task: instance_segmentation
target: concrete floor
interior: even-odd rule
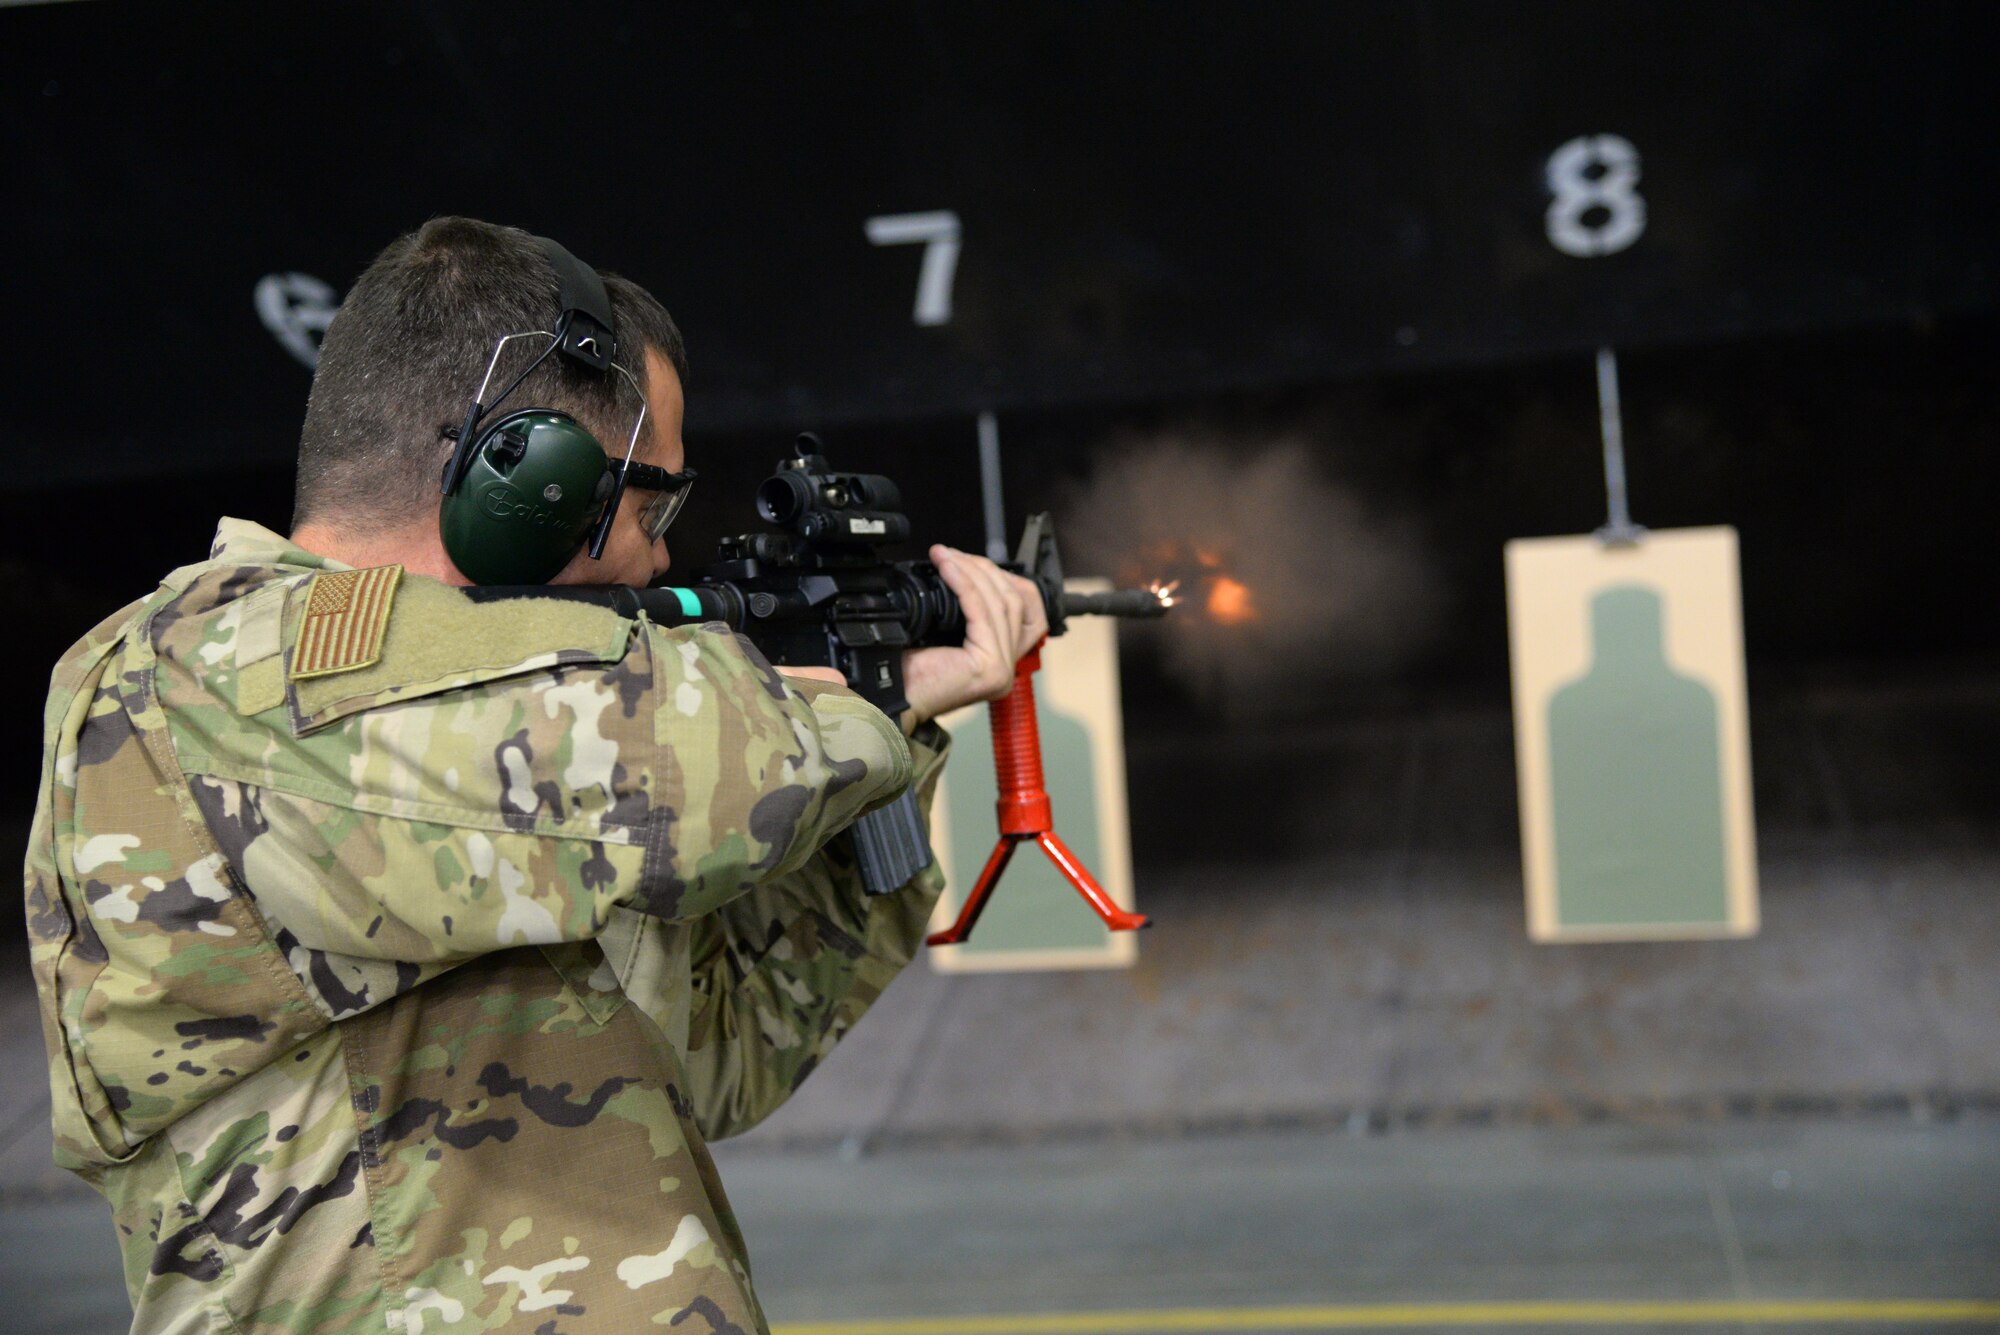
[[[1771,850],[1764,859],[1764,929],[1754,941],[1548,947],[1525,940],[1517,863],[1504,853],[1415,853],[1297,860],[1232,871],[1195,866],[1151,874],[1146,906],[1156,916],[1132,971],[1054,975],[938,975],[920,966],[907,972],[795,1098],[747,1138],[765,1146],[919,1146],[1134,1128],[1163,1132],[1341,1124],[1727,1116],[1764,1111],[1893,1108],[1915,1104],[2000,1106],[2000,851],[1934,844],[1916,848]]]
[[[1975,1117],[1944,1124],[1898,1119],[1733,1122],[1678,1127],[1532,1126],[1379,1134],[1305,1133],[1105,1139],[1029,1145],[899,1150],[862,1156],[724,1146],[718,1156],[751,1245],[760,1289],[780,1333],[890,1320],[903,1335],[957,1331],[1365,1329],[1474,1330],[1517,1319],[1505,1304],[1542,1300],[1575,1317],[1578,1303],[1653,1303],[1685,1316],[1688,1302],[1768,1303],[1762,1321],[1676,1322],[1677,1331],[1932,1330],[1942,1322],[1862,1320],[1886,1300],[1984,1300],[1986,1315],[1951,1328],[2000,1330],[2000,1119]],[[0,1198],[0,1298],[18,1335],[76,1335],[122,1330],[128,1318],[105,1208],[89,1194],[34,1195],[15,1190]],[[1480,1304],[1487,1310],[1450,1325],[1424,1325],[1394,1304]],[[1785,1318],[1797,1301],[1845,1303],[1840,1322]],[[1257,1325],[1260,1311],[1318,1306],[1324,1323],[1294,1311],[1281,1327]],[[1213,1327],[1149,1314],[1188,1307],[1217,1311]],[[1640,1322],[1618,1319],[1576,1329],[1642,1329]],[[1007,1324],[1008,1314],[1043,1314],[1040,1326]]]
[[[1408,1303],[1760,1300],[2000,1299],[2000,1120],[1944,1126],[1889,1122],[1723,1124],[1680,1128],[1528,1127],[1380,1135],[1266,1134],[897,1152],[846,1163],[831,1155],[728,1153],[722,1162],[775,1323],[983,1314]]]

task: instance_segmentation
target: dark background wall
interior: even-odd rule
[[[0,124],[12,204],[0,216],[11,318],[0,329],[12,427],[69,444],[42,479],[287,459],[302,373],[253,317],[252,289],[267,274],[307,273],[340,290],[388,238],[441,211],[504,219],[561,236],[578,253],[657,285],[696,336],[700,418],[714,431],[1160,397],[1359,374],[1914,318],[1991,307],[2000,279],[1987,196],[2000,151],[1992,19],[1984,5],[1862,3],[1446,3],[935,6],[904,2],[787,7],[373,1],[323,8],[92,3],[0,11]],[[1562,145],[1615,134],[1637,152],[1644,227],[1628,245],[1583,258],[1552,245],[1547,218]],[[912,321],[921,246],[870,246],[868,218],[941,209],[959,218],[963,245],[943,323]],[[1609,245],[1616,209],[1577,218]]]

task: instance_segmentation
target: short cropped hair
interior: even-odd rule
[[[497,341],[505,335],[552,328],[560,313],[560,280],[530,233],[466,218],[443,216],[392,242],[358,278],[325,333],[301,432],[293,523],[326,522],[360,534],[393,531],[437,510],[447,430],[459,427]],[[551,355],[515,393],[507,407],[536,406],[568,411],[604,442],[622,442],[639,407],[621,377],[601,375]],[[634,282],[604,271],[620,362],[645,387],[647,346],[661,352],[685,379],[688,365],[682,336],[662,304]],[[496,394],[533,354],[512,344],[489,393]]]

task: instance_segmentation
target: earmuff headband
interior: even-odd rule
[[[560,313],[554,328],[551,345],[517,376],[491,405],[484,398],[502,349],[519,334],[501,338],[457,435],[457,447],[441,484],[445,495],[455,495],[469,468],[482,419],[510,394],[553,350],[601,374],[613,370],[616,350],[610,299],[599,274],[550,237],[533,237],[558,279]],[[593,558],[602,544],[601,536],[594,545]]]
[[[616,354],[611,305],[600,275],[557,242],[544,236],[535,238],[559,278],[561,315],[557,329],[562,332],[559,347],[561,354],[601,372],[609,371]]]

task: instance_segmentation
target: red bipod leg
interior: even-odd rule
[[[1136,930],[1147,926],[1149,920],[1146,915],[1128,912],[1117,905],[1090,872],[1053,831],[1041,834],[1037,841],[1064,877],[1074,886],[1111,930]]]
[[[1008,864],[1020,840],[1016,837],[1003,836],[997,844],[974,887],[968,895],[957,919],[950,928],[928,935],[926,943],[932,946],[959,944],[966,940],[983,910],[991,891]]]
[[[953,926],[926,938],[931,946],[965,942],[1019,842],[1033,839],[1111,930],[1133,930],[1147,925],[1147,917],[1122,910],[1052,830],[1052,813],[1041,760],[1038,723],[1032,676],[1040,665],[1038,649],[1019,661],[1013,691],[990,705],[998,797],[997,806],[1001,837]]]

